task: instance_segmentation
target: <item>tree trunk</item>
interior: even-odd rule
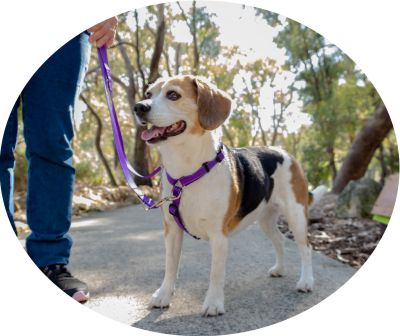
[[[113,168],[116,169],[117,169],[119,162],[118,155],[115,145],[113,147],[114,158],[113,156]]]
[[[180,70],[181,58],[181,43],[177,43],[175,51],[175,75],[179,75]]]
[[[276,144],[277,137],[278,133],[276,128],[274,128],[272,137],[270,145],[273,146],[277,145]]]
[[[359,179],[364,175],[373,156],[376,150],[393,127],[393,126],[386,108],[382,102],[370,119],[368,119],[363,127],[356,136],[352,144],[340,170],[334,181],[333,188],[333,192],[337,194],[341,192],[349,182],[349,181]]]
[[[263,145],[266,146],[267,144],[264,130],[263,129],[261,122],[261,119],[258,113],[258,110],[255,114],[256,117],[258,122],[258,125],[260,132]]]
[[[82,100],[87,106],[90,112],[96,120],[97,126],[96,134],[95,139],[95,147],[97,151],[99,157],[106,171],[110,181],[111,185],[115,187],[118,186],[118,185],[110,167],[101,147],[102,128],[103,128],[102,122],[101,119],[90,104],[86,98],[82,95],[79,96]]]
[[[253,137],[251,142],[251,146],[254,146],[258,135],[259,129],[258,127]]]
[[[138,18],[138,13],[135,9],[134,13],[136,25],[135,37],[136,41],[135,46],[136,58],[136,62],[137,66],[142,82],[142,94],[141,94],[143,97],[147,86],[146,83],[145,76],[142,67],[140,49],[140,40],[139,36],[140,28]]]
[[[193,39],[193,45],[194,51],[193,49],[194,55],[194,72],[193,70],[194,75],[198,75],[199,67],[199,54],[197,38],[197,34],[196,17],[196,1],[193,1],[192,6],[192,30],[191,28]]]
[[[189,20],[187,16],[180,3],[178,1],[177,4],[181,10],[181,14],[188,27],[190,32],[192,36],[193,54],[193,65],[192,74],[194,75],[198,75],[199,63],[199,57],[200,59],[197,37],[196,15],[196,1],[192,1],[192,21]]]
[[[129,84],[127,90],[127,95],[130,108],[136,128],[135,143],[133,157],[133,168],[141,174],[146,175],[148,174],[147,159],[145,147],[146,145],[140,137],[140,135],[144,128],[140,127],[136,122],[134,114],[134,106],[136,102],[136,96],[138,91],[135,82],[133,66],[124,46],[121,43],[118,46],[121,53],[122,58],[123,58],[127,74],[129,80]],[[151,185],[151,180],[145,179],[135,176],[134,180],[137,185]],[[137,54],[137,63],[138,69],[142,68],[141,67],[140,60],[140,56],[141,55]],[[120,43],[121,40],[117,33],[117,39]],[[137,39],[138,39],[138,35],[136,35]],[[137,46],[139,41],[137,40]]]
[[[157,5],[158,11],[158,18],[156,38],[154,50],[151,61],[149,77],[142,91],[144,93],[149,83],[153,82],[159,77],[159,65],[164,45],[165,29],[164,6],[165,5],[161,4]],[[149,161],[148,152],[146,149],[147,145],[141,138],[141,134],[146,127],[142,127],[136,124],[135,144],[134,149],[134,169],[143,175],[147,175],[149,172]],[[135,176],[135,182],[139,185],[152,185],[151,179],[145,179]],[[138,67],[142,66],[138,63]]]
[[[148,83],[154,82],[159,76],[159,64],[163,49],[164,45],[165,31],[164,5],[164,4],[157,5],[158,11],[158,24],[157,28],[156,41],[151,61],[150,70],[150,74],[148,79]]]
[[[389,141],[388,147],[389,153],[389,161],[388,159],[389,165],[389,174],[393,173],[398,172],[398,168],[399,158],[397,149],[397,145],[396,140],[394,141]]]
[[[381,172],[380,183],[383,187],[385,180],[385,179],[388,175],[388,168],[385,161],[385,152],[384,147],[382,142],[379,146],[379,160],[381,168]]]
[[[172,73],[170,65],[170,61],[168,53],[168,50],[169,48],[167,44],[166,48],[167,49],[163,51],[163,54],[165,62],[165,67],[169,77],[172,77]]]
[[[329,145],[327,149],[327,152],[329,156],[329,166],[331,170],[332,174],[332,181],[334,182],[336,178],[337,174],[337,170],[335,162],[335,151],[333,145],[334,144],[330,145]]]

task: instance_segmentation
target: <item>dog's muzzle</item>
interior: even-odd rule
[[[151,106],[150,102],[146,101],[143,101],[136,103],[134,107],[134,111],[137,118],[143,126],[146,125],[147,121],[147,115],[150,110],[151,110]]]

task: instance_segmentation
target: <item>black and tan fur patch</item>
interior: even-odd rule
[[[232,167],[232,186],[228,210],[225,217],[223,232],[226,235],[233,231],[245,216],[257,208],[261,201],[269,202],[274,186],[274,181],[272,177],[278,165],[283,163],[283,156],[278,152],[272,149],[265,147],[245,147],[247,148],[228,149],[228,158]]]

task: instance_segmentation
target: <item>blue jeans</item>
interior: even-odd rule
[[[28,82],[13,108],[7,124],[1,147],[0,158],[0,175],[1,189],[7,213],[15,232],[13,216],[14,153],[17,137],[18,116],[17,111],[21,103],[22,109],[28,168],[27,197],[27,220],[31,233],[26,241],[26,251],[38,267],[42,267],[53,264],[67,264],[69,259],[72,240],[68,232],[71,224],[72,204],[72,199],[75,175],[75,171],[72,165],[73,152],[71,144],[73,137],[73,118],[74,106],[79,94],[83,78],[86,71],[90,54],[90,46],[87,33],[82,33],[68,42],[52,55],[38,70]]]

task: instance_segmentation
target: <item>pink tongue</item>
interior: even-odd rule
[[[166,127],[152,127],[151,129],[145,130],[141,133],[141,139],[145,141],[147,141],[159,136],[163,135],[164,131],[165,131]]]

